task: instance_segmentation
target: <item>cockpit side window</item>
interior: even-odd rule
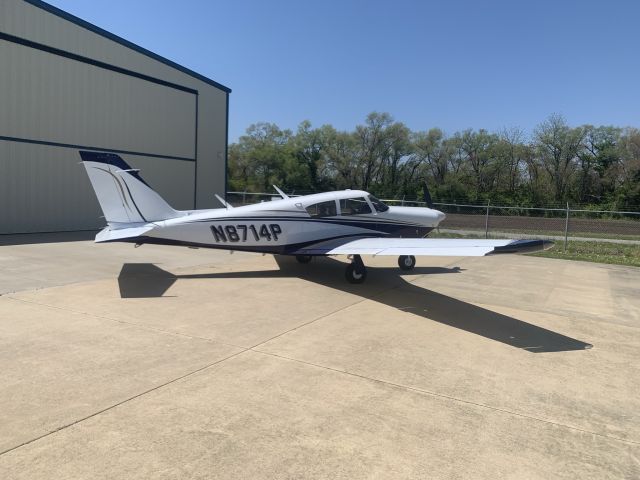
[[[315,218],[337,216],[336,202],[333,200],[331,200],[307,206],[306,209],[307,212],[310,216]]]
[[[351,215],[370,214],[372,213],[371,209],[369,205],[364,197],[353,198],[341,199],[340,201],[341,215]]]
[[[372,204],[378,213],[379,212],[385,212],[390,209],[389,208],[386,204],[372,195],[369,195],[369,199]]]

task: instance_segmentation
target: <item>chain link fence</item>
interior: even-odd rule
[[[574,208],[567,204],[565,208],[543,208],[447,203],[434,203],[434,207],[447,215],[446,219],[439,225],[438,232],[446,234],[455,234],[488,238],[513,238],[534,237],[551,239],[564,242],[565,248],[568,240],[613,242],[613,243],[636,244],[640,249],[640,212],[595,210]],[[227,201],[236,206],[280,199],[278,194],[242,192],[227,192]],[[424,202],[393,199],[382,199],[387,205],[425,206]]]
[[[481,205],[446,203],[434,203],[434,207],[445,213],[447,217],[439,226],[439,232],[478,236],[487,238],[502,237],[512,238],[537,237],[564,241],[566,247],[567,240],[596,241],[636,244],[640,247],[640,212],[595,210],[571,208],[569,204],[564,208],[545,208]],[[388,199],[384,201],[390,205],[407,205],[424,206],[423,202],[410,202]]]

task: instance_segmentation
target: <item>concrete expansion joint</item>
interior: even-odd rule
[[[153,327],[103,315],[99,315],[89,312],[52,305],[45,303],[36,302],[14,297],[9,295],[7,298],[16,301],[67,312],[80,315],[84,315],[101,320],[104,320],[130,326],[144,330],[163,334],[173,336],[205,341],[242,349],[247,349],[248,347],[238,345],[206,337],[197,336]]]
[[[632,440],[604,434],[562,423],[490,405],[460,398],[449,395],[418,388],[400,384],[380,379],[357,373],[339,369],[269,352],[252,348],[248,350],[265,355],[337,373],[365,380],[371,382],[422,395],[435,397],[448,400],[467,405],[485,409],[530,420],[595,436],[609,440],[617,441],[631,445],[640,445],[640,441]]]
[[[61,431],[116,408],[124,405],[132,401],[191,376],[243,353],[249,349],[245,349],[234,353],[216,361],[182,375],[156,386],[139,393],[107,407],[88,415],[68,423],[46,433],[15,446],[0,452],[0,456],[6,454]]]
[[[251,346],[238,345],[211,338],[191,335],[183,333],[145,325],[104,315],[81,311],[63,306],[57,306],[16,297],[9,293],[4,293],[8,299],[90,317],[110,322],[114,322],[131,327],[172,336],[195,339],[235,348],[235,352],[215,361],[203,365],[87,415],[69,422],[43,434],[1,451],[0,456],[16,450],[115,409],[181,381],[187,382],[196,375],[249,352],[270,357],[285,362],[291,362],[308,367],[351,377],[365,382],[374,383],[389,388],[440,399],[447,402],[454,402],[468,408],[482,409],[555,427],[629,445],[638,446],[640,441],[604,434],[556,421],[471,400],[398,383],[350,371],[319,364],[266,351],[262,347],[274,340],[355,307],[370,300],[370,298],[359,297],[349,304],[318,316],[272,336]],[[429,275],[427,274],[413,276],[402,283],[397,283],[380,288],[374,295],[384,295],[399,289],[408,283],[412,284]],[[447,268],[464,263],[463,259],[457,258],[446,265]]]
[[[53,309],[65,311],[70,313],[90,316],[94,318],[105,320],[160,333],[203,340],[241,349],[234,353],[216,361],[179,376],[161,384],[146,390],[93,413],[68,423],[48,432],[0,452],[1,456],[23,447],[97,416],[124,405],[134,400],[199,373],[249,351],[260,354],[265,354],[274,357],[278,356],[254,349],[275,339],[325,318],[329,317],[368,300],[365,298],[303,323],[249,347],[244,347],[204,337],[198,337],[180,333],[168,331],[142,325],[88,312],[79,311],[65,307],[61,307],[14,297],[10,295],[6,298],[19,302],[41,306]],[[387,289],[382,289],[380,293],[392,290],[398,286],[394,286]]]

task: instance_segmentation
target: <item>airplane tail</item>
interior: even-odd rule
[[[138,224],[164,220],[181,216],[184,214],[175,210],[164,201],[141,177],[138,170],[131,168],[120,156],[111,153],[80,151],[80,155],[106,220],[111,227],[116,229],[131,227],[123,224]]]

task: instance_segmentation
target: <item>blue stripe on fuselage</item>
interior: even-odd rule
[[[319,219],[301,217],[259,216],[254,217],[229,217],[211,218],[204,220],[195,220],[187,223],[231,222],[252,222],[256,221],[265,222],[309,222],[338,225],[368,230],[369,232],[408,238],[422,238],[434,228],[414,223],[391,221],[382,221],[374,219],[364,219],[360,220],[352,219],[327,218]]]

